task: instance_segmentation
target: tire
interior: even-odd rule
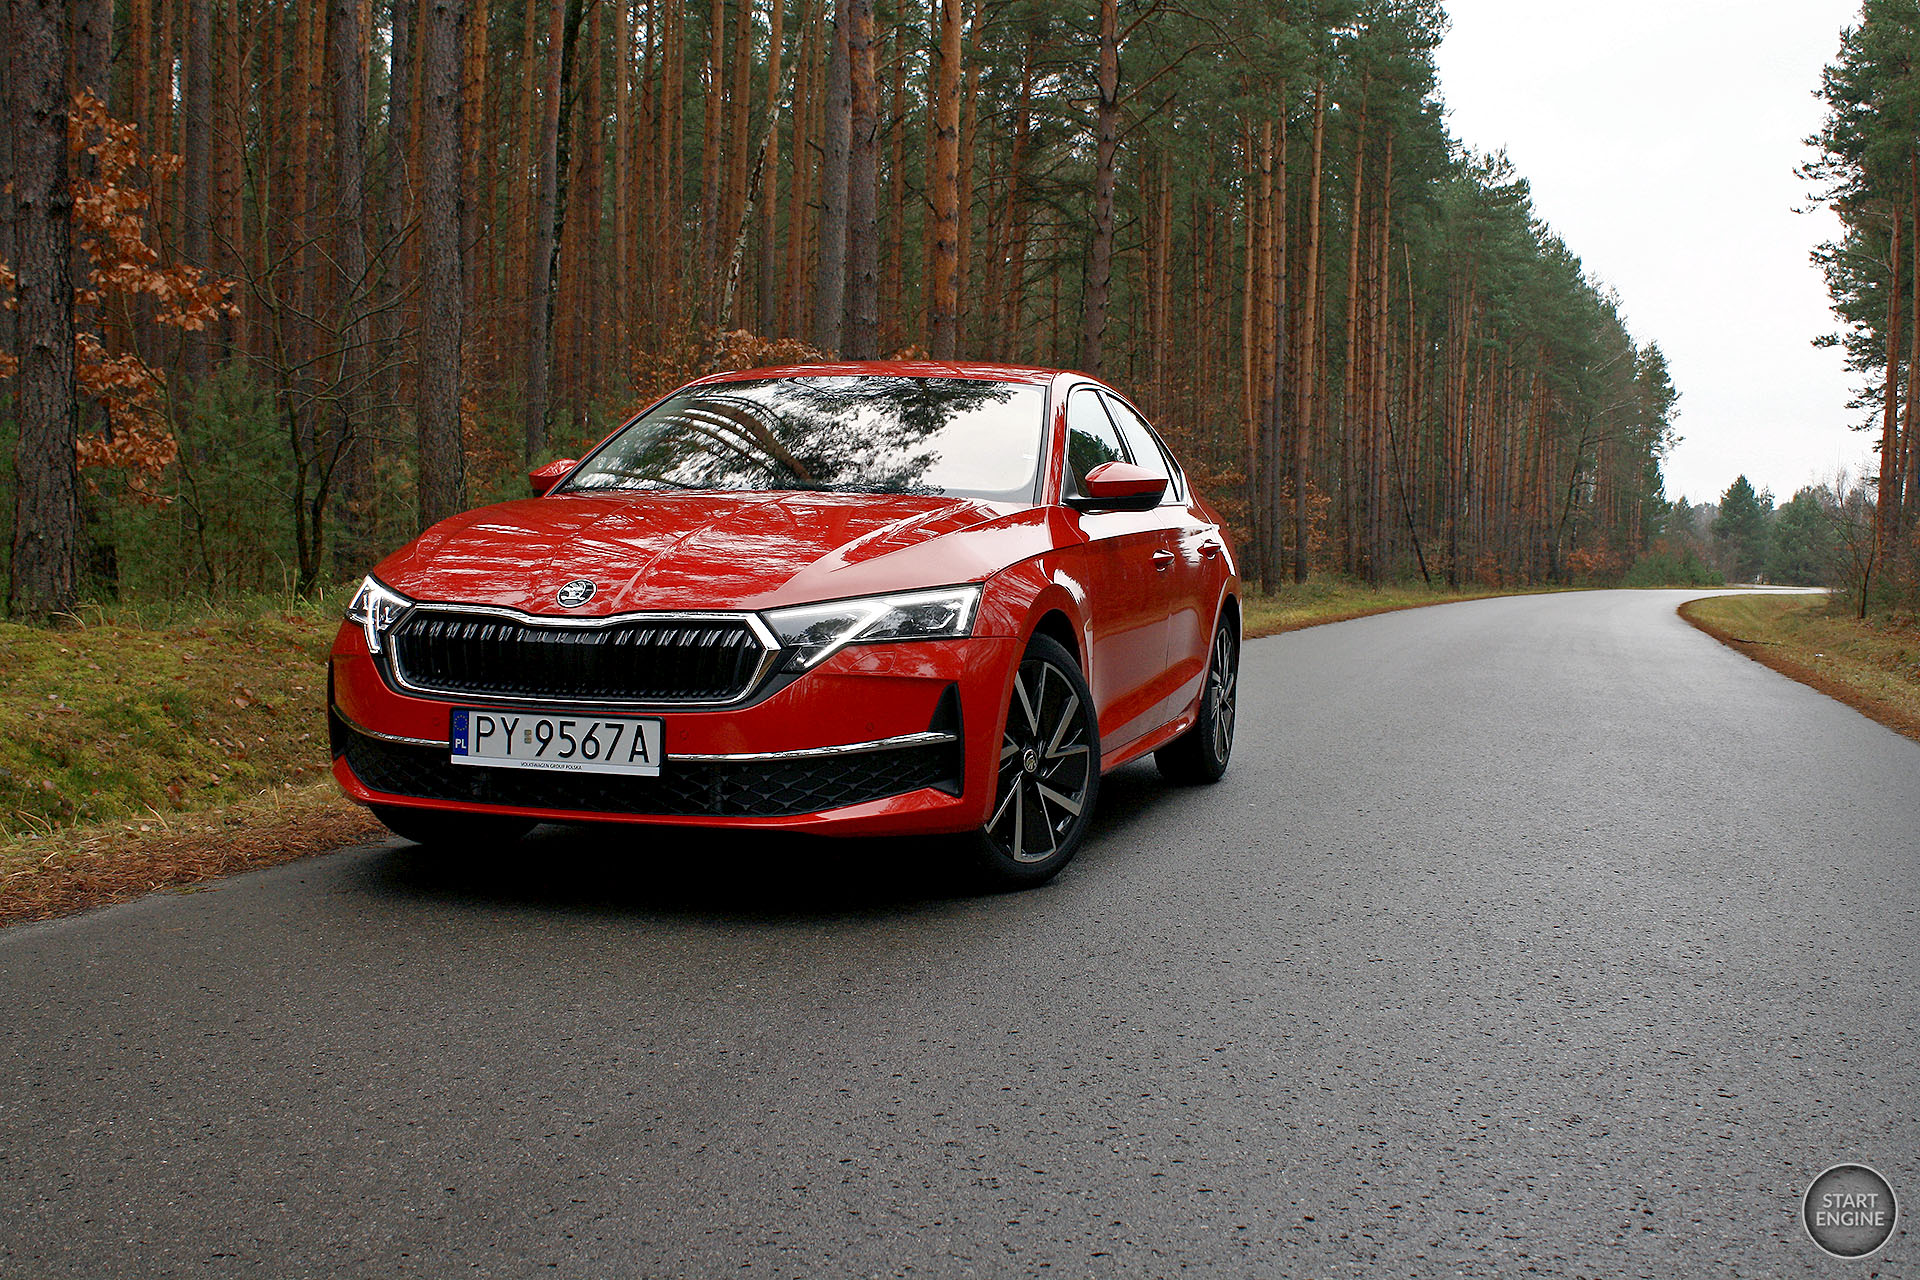
[[[482,854],[497,851],[513,844],[530,832],[536,824],[533,820],[509,817],[379,805],[370,806],[374,816],[395,835],[437,852]]]
[[[1199,713],[1192,727],[1156,752],[1155,759],[1162,776],[1173,783],[1185,785],[1213,784],[1225,775],[1231,756],[1237,708],[1237,680],[1240,643],[1236,627],[1224,616],[1217,625],[1210,651],[1208,667],[1201,694]]]
[[[1100,748],[1097,717],[1090,689],[1073,654],[1048,636],[1036,636],[1029,644],[1015,675],[1002,741],[992,817],[972,838],[975,866],[989,884],[1003,888],[1034,887],[1051,879],[1070,861],[1083,839],[1097,800],[1100,777]]]

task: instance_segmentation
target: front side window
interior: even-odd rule
[[[711,384],[680,391],[628,426],[575,470],[563,491],[802,491],[918,494],[1016,502],[1031,502],[1044,433],[1046,391],[1042,386],[974,379],[862,375],[785,378]]]
[[[1099,396],[1089,387],[1073,392],[1068,402],[1067,425],[1067,449],[1068,491],[1070,496],[1085,496],[1084,484],[1087,473],[1103,463],[1128,460],[1120,437]]]

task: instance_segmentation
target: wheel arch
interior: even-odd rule
[[[1217,609],[1217,624],[1231,619],[1235,632],[1236,641],[1244,640],[1244,617],[1238,593],[1230,589],[1225,592]]]
[[[1088,668],[1080,629],[1064,610],[1056,605],[1044,611],[1034,624],[1030,632],[1032,636],[1046,636],[1056,641],[1072,655],[1084,674]]]

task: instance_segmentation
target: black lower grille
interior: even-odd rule
[[[768,652],[744,620],[729,618],[661,619],[636,618],[603,626],[548,625],[443,608],[421,608],[406,617],[390,637],[397,671],[406,684],[424,691],[458,696],[505,697],[563,701],[646,703],[724,702],[746,694]]]
[[[330,715],[333,754],[344,757],[355,775],[369,788],[396,796],[596,813],[669,816],[780,817],[812,813],[935,787],[958,793],[961,774],[960,742],[787,761],[709,762],[667,760],[659,777],[557,773],[452,764],[446,748],[397,744],[363,735]]]

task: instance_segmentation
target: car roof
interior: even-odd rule
[[[909,361],[854,361],[769,367],[718,373],[696,380],[695,385],[760,379],[876,375],[911,377],[963,378],[1043,385],[1069,371],[1051,368],[976,362],[913,360]]]

